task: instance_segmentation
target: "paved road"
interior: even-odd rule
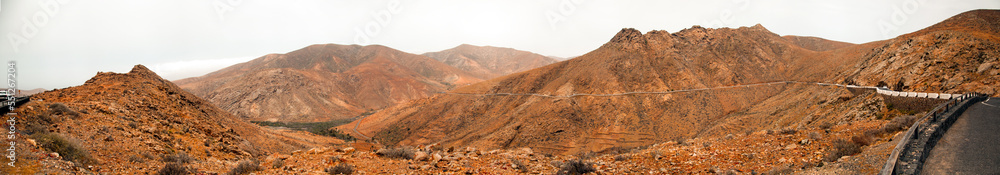
[[[371,138],[365,135],[358,131],[358,128],[362,121],[364,119],[368,116],[371,116],[369,115],[364,115],[357,119],[356,120],[356,124],[353,129],[354,132],[360,136],[361,136],[366,140],[371,140]]]
[[[923,167],[922,174],[1000,174],[1000,98],[992,98],[969,107],[944,134],[930,153]]]

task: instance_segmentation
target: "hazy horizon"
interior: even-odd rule
[[[924,28],[968,10],[1000,8],[1000,2],[988,0],[948,1],[902,0],[872,2],[866,1],[765,1],[743,0],[693,1],[649,1],[633,2],[586,0],[520,1],[324,1],[314,0],[292,1],[183,0],[173,1],[79,1],[41,0],[37,1],[0,1],[0,33],[6,38],[0,45],[0,55],[4,60],[17,62],[18,89],[59,88],[80,85],[98,72],[126,72],[136,64],[145,65],[166,79],[173,80],[197,76],[271,53],[286,53],[312,44],[381,45],[415,54],[444,50],[463,44],[504,47],[564,58],[582,55],[604,44],[622,28],[635,28],[641,31],[664,30],[672,33],[696,25],[712,28],[749,26],[760,24],[778,35],[812,36],[857,44],[887,39]]]

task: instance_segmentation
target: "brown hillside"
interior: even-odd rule
[[[1000,10],[973,10],[955,16],[922,30],[885,41],[880,41],[880,45],[872,46],[860,57],[861,61],[853,65],[850,69],[843,71],[834,78],[843,82],[871,85],[886,86],[896,90],[927,92],[937,92],[958,93],[977,92],[1000,96],[1000,79],[996,78],[1000,75],[1000,32]]]
[[[15,96],[22,97],[29,96],[34,94],[41,93],[47,91],[46,89],[40,88],[35,88],[37,89],[25,90],[18,90],[17,95]]]
[[[425,53],[424,55],[435,59],[444,63],[487,79],[528,70],[557,62],[555,59],[534,53],[507,48],[494,47],[488,46],[476,46],[463,44],[454,48],[437,52]]]
[[[429,96],[433,93],[447,90],[458,84],[466,84],[480,81],[480,78],[427,57],[406,53],[383,46],[365,46],[325,44],[309,46],[286,54],[273,54],[264,56],[245,63],[238,64],[200,77],[178,80],[177,84],[186,90],[206,99],[237,116],[256,121],[323,121],[353,117],[370,110],[376,110],[410,100]]]
[[[116,174],[142,174],[156,171],[167,163],[160,157],[183,154],[195,159],[192,167],[205,171],[223,172],[232,167],[225,162],[233,162],[276,153],[286,153],[296,150],[344,142],[336,139],[301,133],[272,131],[243,121],[174,85],[141,65],[137,65],[130,72],[125,74],[105,72],[99,73],[83,85],[49,91],[32,96],[32,101],[14,111],[19,114],[19,127],[24,128],[19,138],[28,140],[18,140],[20,150],[26,150],[22,157],[23,168],[37,166],[44,172],[61,174],[71,172],[75,173],[94,172]],[[79,153],[71,154],[46,145],[52,134],[69,141],[69,144],[55,144],[64,146],[70,145],[89,153],[89,158],[75,158]],[[47,155],[51,152],[59,152],[62,156],[29,156],[38,154]],[[73,168],[65,163],[83,168]]]
[[[531,93],[549,95],[569,95],[579,93],[601,94],[702,88],[785,80],[865,85],[898,84],[897,79],[904,76],[901,90],[959,93],[977,91],[995,94],[997,71],[995,64],[997,48],[994,40],[977,35],[991,32],[973,32],[990,26],[964,30],[923,31],[927,34],[846,46],[822,52],[802,47],[803,43],[779,36],[758,25],[752,27],[708,29],[697,26],[671,34],[663,31],[652,31],[644,34],[633,29],[624,29],[603,46],[582,56],[529,71],[510,75],[453,90],[454,93],[488,94],[499,93]],[[829,91],[793,84],[764,86],[660,95],[635,95],[604,97],[581,96],[568,98],[553,98],[533,96],[477,96],[444,94],[387,109],[359,121],[361,132],[389,144],[412,145],[439,143],[446,145],[497,148],[533,147],[542,152],[568,153],[661,143],[665,140],[790,127],[815,126],[814,120],[843,121],[872,119],[872,109],[851,109],[852,114],[827,113],[816,116],[795,111],[838,108],[828,100],[817,101],[815,107],[795,105],[821,97],[797,97],[793,94],[833,94]],[[978,18],[953,18],[948,20],[978,20],[998,11],[972,11]],[[948,24],[965,24],[969,22],[944,21]]]
[[[1000,21],[997,21],[1000,17],[998,10],[993,10],[982,9],[978,10],[974,10],[961,13],[936,24],[918,31],[902,35],[896,38],[910,38],[921,35],[943,31],[949,31],[965,33],[986,39],[997,40],[997,36],[1000,35]]]
[[[833,50],[853,45],[854,44],[844,42],[828,40],[822,38],[816,37],[815,37],[787,35],[782,37],[800,47],[816,51],[822,51]]]

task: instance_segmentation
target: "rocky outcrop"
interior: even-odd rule
[[[609,42],[616,43],[644,43],[643,34],[639,31],[633,28],[624,28],[618,32]]]
[[[151,172],[159,169],[165,163],[157,160],[165,156],[184,155],[200,161],[215,160],[236,161],[274,153],[290,152],[298,149],[343,142],[337,139],[320,137],[314,135],[279,132],[263,128],[239,119],[160,77],[142,65],[136,65],[130,72],[124,73],[101,72],[80,86],[52,90],[32,96],[32,101],[14,111],[25,117],[19,119],[19,127],[23,127],[20,138],[41,139],[55,135],[67,140],[79,150],[69,157],[83,155],[77,152],[88,152],[92,162],[66,158],[77,163],[78,167],[91,167],[77,170],[120,173]],[[43,150],[56,152],[64,150],[39,149],[40,145],[21,144],[19,150]],[[211,169],[222,171],[225,167],[220,164]],[[19,140],[20,144],[31,142],[27,140]],[[29,159],[25,161],[46,161],[47,159],[36,160]],[[156,158],[146,163],[138,162]]]

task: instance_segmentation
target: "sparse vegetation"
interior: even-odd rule
[[[341,162],[341,156],[339,155],[332,155],[334,156],[330,156],[329,159],[330,162],[335,162],[333,163]]]
[[[612,147],[599,151],[599,153],[604,154],[616,154],[629,153],[633,151],[633,149],[637,149],[635,148],[630,148],[618,146],[614,146],[616,147]]]
[[[662,156],[663,158],[663,152],[660,150],[655,150],[651,152],[650,153],[650,157],[654,159],[655,160],[659,160]]]
[[[869,134],[861,134],[863,135],[859,135],[851,137],[851,142],[857,145],[862,146],[866,146],[872,144],[874,141],[873,135]]]
[[[336,166],[325,169],[325,173],[326,172],[331,175],[340,174],[348,175],[353,174],[354,171],[353,166],[350,165],[345,163],[343,163],[336,165]]]
[[[892,118],[890,122],[877,129],[865,131],[863,134],[851,137],[850,141],[854,144],[860,146],[865,146],[869,145],[874,144],[877,138],[882,135],[892,133],[903,130],[914,123],[918,118],[914,115],[904,115]]]
[[[77,142],[68,140],[57,134],[53,133],[38,133],[33,136],[37,142],[41,145],[41,147],[49,151],[59,153],[63,160],[71,161],[77,163],[81,165],[88,165],[96,162],[94,159],[90,157],[90,155],[88,151],[81,148]]]
[[[255,171],[260,171],[264,169],[257,163],[253,161],[249,161],[243,160],[245,161],[242,161],[235,167],[225,174],[228,175],[239,175],[248,174]]]
[[[888,109],[897,111],[904,114],[911,115],[918,113],[918,111],[916,111],[920,109],[913,109],[918,107],[908,106],[902,106],[891,103],[886,103]]]
[[[556,174],[561,175],[579,175],[588,173],[596,171],[595,167],[594,169],[591,162],[584,162],[583,160],[577,159],[575,160],[571,160],[567,162],[562,164],[560,169],[559,170]]]
[[[337,138],[346,141],[353,141],[357,139],[352,136],[344,133],[339,130],[332,128],[328,128],[328,129],[317,132],[319,133],[313,132],[315,134],[326,136],[336,137]]]
[[[352,122],[354,118],[350,119],[344,119],[334,120],[323,122],[280,122],[258,121],[251,121],[251,122],[262,126],[281,127],[289,128],[289,129],[306,131],[314,134],[326,136],[335,137],[339,139],[347,141],[352,141],[357,139],[338,130],[331,128]],[[369,115],[371,114],[366,112],[365,114]]]
[[[824,161],[831,162],[837,161],[840,158],[844,156],[853,155],[861,152],[861,145],[841,139],[839,139],[832,142],[832,147],[828,153],[824,158]]]
[[[786,129],[781,129],[779,132],[779,133],[784,135],[795,134],[797,133],[797,130],[793,128],[784,128]]]
[[[522,162],[520,160],[514,159],[510,159],[511,163],[513,164],[515,169],[516,169],[521,173],[526,173],[529,171],[527,166]]]
[[[129,157],[129,161],[135,163],[144,163],[145,161],[145,159],[137,155],[132,155]]]
[[[397,147],[399,148],[381,149],[377,150],[376,155],[382,156],[383,157],[399,159],[413,159],[415,152],[415,150],[411,148],[407,147]]]
[[[284,160],[282,159],[276,159],[276,160],[272,162],[272,168],[274,168],[275,169],[284,167]]]
[[[195,160],[195,159],[191,157],[187,154],[183,152],[180,152],[175,154],[169,155],[163,155],[160,159],[164,162],[173,162],[177,163],[186,164],[191,162]]]
[[[563,167],[561,166],[565,163],[564,162],[556,160],[552,160],[550,163],[551,166],[558,168]]]
[[[67,106],[62,103],[50,103],[49,106],[50,114],[53,114],[66,115],[74,117],[74,118],[79,116],[78,112],[72,110]]]
[[[371,136],[373,140],[377,140],[384,144],[391,145],[396,144],[404,139],[410,129],[402,125],[397,123],[398,124],[392,124],[387,127],[379,132],[375,133],[375,136]]]
[[[583,151],[585,152],[580,152],[576,154],[576,157],[580,159],[587,160],[585,159],[590,159],[597,156],[598,154],[594,152],[590,151]]]
[[[674,141],[679,145],[685,145],[688,143],[684,142],[687,140],[685,138],[681,137],[676,137],[678,138],[674,138]]]
[[[791,167],[787,165],[785,165],[781,166],[775,167],[770,170],[761,174],[765,175],[781,175],[792,174],[794,171]]]
[[[181,164],[177,163],[168,163],[155,174],[160,175],[183,175],[190,174],[189,170]]]
[[[820,129],[827,130],[831,129],[834,125],[834,124],[830,122],[826,122],[819,125],[819,127]]]
[[[140,155],[142,155],[142,157],[148,160],[151,160],[156,158],[151,154],[147,152],[144,152]]]
[[[622,154],[623,155],[616,155],[614,158],[615,161],[625,161],[629,159],[630,159],[631,156],[626,155]]]
[[[808,135],[809,138],[815,140],[820,140],[822,138],[822,134],[821,134],[818,132],[810,132]]]
[[[905,116],[900,116],[892,118],[890,122],[886,124],[877,131],[879,135],[880,134],[892,133],[894,132],[903,130],[912,125],[917,120],[917,116],[915,115],[903,115]]]

